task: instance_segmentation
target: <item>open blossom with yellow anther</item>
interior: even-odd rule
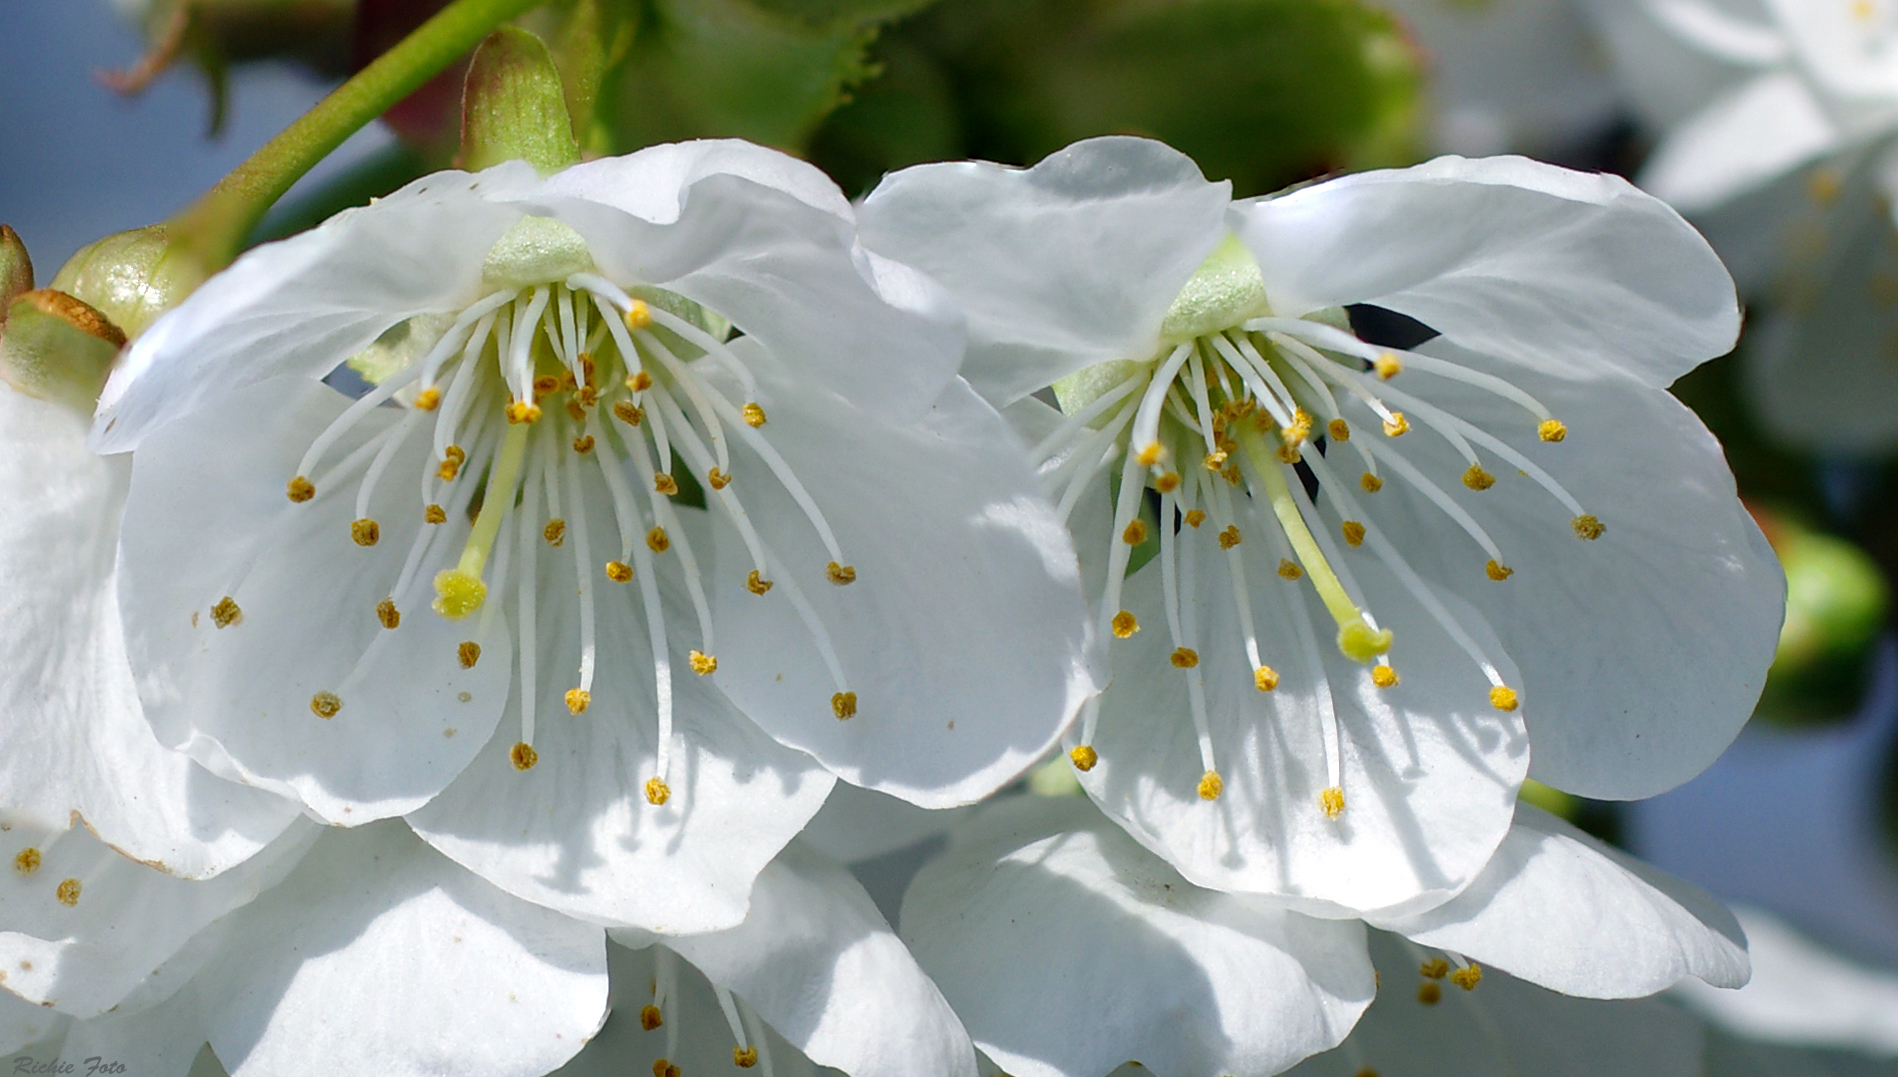
[[[1281,894],[1327,914],[1424,906],[1466,885],[1502,839],[1524,774],[1597,798],[1649,795],[1691,777],[1733,737],[1758,695],[1781,615],[1782,577],[1738,500],[1716,442],[1662,386],[1730,345],[1739,324],[1731,283],[1705,243],[1667,207],[1620,181],[1513,159],[1443,159],[1411,169],[1354,175],[1273,197],[1236,202],[1175,151],[1143,139],[1080,142],[1027,171],[970,163],[922,166],[889,176],[861,207],[864,242],[943,281],[969,309],[971,348],[963,373],[1026,431],[1089,574],[1114,680],[1071,733],[1086,790],[1133,834],[1202,886]],[[1405,314],[1440,335],[1410,349],[1365,340],[1344,308],[1357,303]],[[1062,413],[1029,395],[1052,386]]]
[[[1898,178],[1898,6],[1885,0],[1764,0],[1743,4],[1710,0],[1595,0],[1586,6],[1602,25],[1617,79],[1656,145],[1636,181],[1695,221],[1726,260],[1752,307],[1748,346],[1741,351],[1750,399],[1771,433],[1794,446],[1826,454],[1891,451],[1898,443]]]
[[[918,872],[903,900],[902,933],[922,967],[939,985],[984,1053],[1008,1073],[1029,1077],[1090,1077],[1145,1072],[1190,1077],[1277,1073],[1303,1058],[1338,1045],[1358,1022],[1395,1007],[1431,1013],[1446,1031],[1464,1026],[1457,1016],[1523,989],[1515,978],[1569,995],[1616,1000],[1648,995],[1690,977],[1727,988],[1744,984],[1749,971],[1744,942],[1733,916],[1705,893],[1635,861],[1536,809],[1523,806],[1497,853],[1462,894],[1427,914],[1364,921],[1307,917],[1273,898],[1227,893],[1195,885],[1079,797],[1021,796],[982,806],[951,830],[948,849]],[[1439,1072],[1405,1068],[1383,1052],[1397,1046],[1372,1035],[1355,1065],[1387,1065],[1391,1074]],[[1360,1072],[1334,1066],[1317,1072],[1332,1077]],[[1143,1069],[1117,1069],[1134,1059]]]
[[[726,927],[743,915],[749,881],[820,806],[836,775],[932,805],[972,801],[1012,778],[1048,748],[1095,684],[1088,670],[1089,629],[1072,552],[1002,418],[955,376],[961,327],[935,285],[856,246],[851,207],[822,174],[781,154],[736,142],[695,142],[582,164],[543,179],[523,164],[434,175],[303,235],[250,253],[147,332],[108,388],[93,435],[106,453],[134,448],[120,596],[134,672],[153,728],[218,773],[298,800],[312,816],[345,826],[401,814],[432,844],[515,894],[594,920],[678,933]],[[372,385],[355,401],[323,382],[348,360]]]

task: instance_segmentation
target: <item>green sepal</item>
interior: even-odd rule
[[[114,359],[125,342],[125,335],[95,308],[61,291],[42,289],[22,293],[9,301],[0,320],[0,378],[15,390],[37,398],[55,401],[83,415],[91,415]]]
[[[565,88],[551,52],[538,36],[516,27],[504,26],[491,33],[474,53],[464,85],[461,149],[458,162],[463,169],[475,172],[509,160],[524,160],[545,177],[577,163],[581,158],[568,109]]]

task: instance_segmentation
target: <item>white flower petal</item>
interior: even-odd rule
[[[856,215],[837,185],[816,167],[782,152],[737,139],[702,139],[650,146],[630,154],[584,162],[549,177],[534,191],[535,196],[575,197],[611,206],[656,224],[670,224],[681,218],[695,183],[718,174],[734,176],[789,194],[807,205],[851,222]]]
[[[771,443],[805,484],[835,533],[845,561],[857,570],[856,582],[839,587],[826,580],[831,557],[804,513],[754,454],[734,451],[734,485],[754,525],[826,626],[847,683],[838,686],[784,588],[756,596],[744,587],[745,548],[724,515],[717,513],[721,577],[716,603],[722,646],[734,659],[717,674],[732,700],[781,741],[810,752],[843,779],[932,808],[972,802],[1009,781],[1046,752],[1096,683],[1090,668],[1094,647],[1071,544],[1002,419],[958,380],[919,422],[901,423],[808,388],[798,393],[759,359]],[[857,694],[856,716],[839,722],[829,703],[840,689]]]
[[[1402,450],[1462,502],[1495,540],[1515,575],[1497,584],[1483,572],[1485,555],[1453,522],[1404,483],[1393,481],[1364,504],[1389,534],[1403,535],[1427,575],[1475,605],[1503,637],[1522,672],[1521,694],[1534,750],[1531,776],[1571,792],[1602,799],[1651,797],[1701,772],[1733,738],[1757,699],[1776,641],[1783,608],[1784,578],[1764,538],[1737,499],[1720,447],[1694,414],[1670,395],[1619,376],[1579,382],[1511,368],[1434,340],[1420,349],[1508,379],[1540,400],[1569,430],[1560,444],[1540,443],[1535,416],[1489,393],[1421,373],[1400,376],[1405,389],[1475,423],[1548,471],[1607,530],[1592,543],[1575,538],[1569,509],[1506,463],[1487,457],[1498,483],[1478,494],[1455,483],[1466,462],[1427,430],[1405,436]],[[1574,643],[1581,624],[1592,625],[1585,648]]]
[[[0,649],[10,673],[0,680],[0,712],[8,717],[8,749],[0,761],[0,803],[50,828],[64,829],[76,813],[107,841],[128,855],[183,877],[210,876],[252,855],[294,819],[295,807],[269,795],[215,779],[184,756],[161,747],[143,718],[124,651],[114,575],[118,527],[128,469],[127,461],[102,459],[85,448],[85,421],[59,405],[0,388],[0,495],[12,509],[0,517],[0,589],[13,613],[0,622]]]
[[[884,920],[862,887],[847,871],[794,842],[760,875],[745,922],[734,929],[667,942],[716,984],[738,995],[778,1032],[817,1063],[835,1067],[855,1077],[903,1077],[910,1074],[975,1077],[975,1058],[969,1038],[947,1002]]]
[[[0,991],[0,1052],[8,1053],[9,1057],[21,1047],[49,1040],[57,1042],[57,1038],[72,1019],[66,1015],[24,1000],[9,992]]]
[[[1360,924],[1316,920],[1267,904],[1195,887],[1145,851],[1080,798],[1021,798],[999,803],[968,822],[945,855],[920,871],[903,901],[903,935],[989,1057],[1016,1077],[1096,1077],[1131,1059],[1166,1077],[1205,1077],[1233,1073],[1273,1073],[1342,1039],[1372,997],[1373,983]]]
[[[866,198],[859,212],[864,245],[922,270],[946,285],[970,313],[970,355],[961,372],[977,390],[998,404],[1007,404],[1088,365],[1111,359],[1147,356],[1155,348],[1161,320],[1181,288],[1225,234],[1230,182],[1208,183],[1191,160],[1157,141],[1109,136],[1075,143],[1025,170],[976,161],[923,165],[892,173]]]
[[[235,915],[232,945],[195,980],[213,1048],[234,1077],[284,1077],[373,1072],[399,1077],[526,1077],[546,1072],[570,1058],[597,1029],[605,1011],[607,985],[603,931],[509,897],[432,851],[395,821],[371,827],[328,832],[284,884]]]
[[[601,653],[587,711],[572,716],[562,700],[576,682],[580,651],[572,558],[540,556],[535,766],[522,773],[509,758],[521,730],[518,676],[501,724],[482,753],[454,783],[408,820],[418,833],[447,855],[512,894],[591,922],[641,928],[670,935],[724,929],[743,920],[754,879],[822,805],[835,780],[806,755],[779,745],[736,710],[717,688],[726,667],[707,679],[692,674],[685,662],[692,611],[674,587],[663,593],[672,634],[674,721],[668,804],[648,804],[643,785],[655,772],[654,668],[637,585],[611,583],[594,563],[583,566],[594,594]],[[590,513],[591,548],[603,558],[620,547],[609,512]],[[595,475],[583,490],[595,505],[610,505],[610,495]],[[561,553],[578,546],[571,532]]]
[[[73,1077],[101,1077],[108,1074],[120,1074],[124,1077],[187,1077],[206,1042],[206,1033],[193,992],[182,992],[158,1006],[131,1013],[116,1013],[71,1023],[58,1055],[74,1067]],[[110,1068],[116,1064],[124,1067],[121,1071]]]
[[[1804,79],[1787,70],[1764,73],[1672,130],[1644,165],[1639,178],[1642,187],[1688,214],[1702,212],[1837,148],[1843,139]]]
[[[509,669],[502,661],[461,668],[457,650],[480,626],[449,621],[430,612],[431,577],[420,571],[402,594],[390,594],[423,521],[413,477],[427,467],[425,438],[408,438],[370,504],[382,538],[369,548],[352,541],[355,483],[341,483],[300,505],[287,500],[284,489],[306,447],[350,401],[315,380],[286,377],[247,387],[154,434],[138,452],[125,516],[120,603],[141,698],[160,741],[181,746],[221,773],[298,799],[322,820],[351,826],[414,809],[444,787],[486,743],[506,700]],[[398,419],[392,407],[363,419],[326,459],[334,461]],[[490,654],[508,654],[506,622],[496,617],[479,643]],[[213,610],[224,596],[234,597],[242,618],[221,628]],[[396,630],[382,628],[377,604],[391,596],[402,618]],[[341,704],[328,718],[315,713],[318,693],[331,693]],[[437,541],[458,543],[467,531],[455,520]]]
[[[1370,923],[1428,946],[1449,950],[1564,994],[1596,998],[1630,998],[1651,995],[1691,975],[1719,987],[1740,987],[1750,975],[1745,938],[1733,915],[1703,891],[1606,846],[1547,813],[1519,803],[1515,824],[1485,871],[1455,899],[1428,912],[1405,918],[1371,918]]]
[[[920,808],[904,800],[847,783],[838,783],[817,815],[811,819],[799,837],[805,844],[843,863],[855,863],[891,853],[945,833],[969,813],[967,808],[932,810]]]
[[[7,970],[4,987],[27,1000],[87,1019],[114,1008],[212,922],[280,882],[307,852],[319,828],[297,824],[258,854],[209,881],[184,881],[124,858],[80,828],[52,833],[16,820],[0,836],[0,848],[12,868],[0,876],[0,966]]]
[[[1352,303],[1373,303],[1419,319],[1464,346],[1548,373],[1576,376],[1619,370],[1661,387],[1693,367],[1728,350],[1738,333],[1739,315],[1730,279],[1707,243],[1668,206],[1615,176],[1579,173],[1515,157],[1474,160],[1446,157],[1413,168],[1354,174],[1277,197],[1236,204],[1239,235],[1259,260],[1275,311],[1283,316]]]
[[[1112,645],[1116,678],[1103,697],[1095,767],[1080,780],[1108,813],[1198,885],[1291,898],[1295,906],[1324,915],[1433,905],[1464,887],[1481,870],[1509,827],[1514,796],[1531,759],[1522,713],[1493,709],[1484,675],[1367,551],[1353,551],[1349,565],[1380,624],[1395,634],[1389,657],[1401,679],[1392,689],[1375,688],[1368,668],[1343,658],[1334,642],[1336,627],[1309,593],[1310,620],[1297,617],[1291,592],[1308,584],[1280,579],[1264,538],[1269,522],[1241,516],[1242,544],[1262,659],[1281,677],[1276,690],[1260,692],[1246,653],[1226,564],[1212,534],[1185,529],[1179,540],[1199,585],[1197,650],[1222,793],[1210,802],[1199,796],[1203,765],[1188,696],[1188,672],[1171,666],[1172,641],[1162,609],[1161,564],[1153,563],[1128,580],[1124,603],[1142,626],[1135,636]],[[1341,734],[1342,816],[1327,818],[1320,795],[1330,785],[1321,699],[1300,638],[1309,636],[1322,660]],[[1467,631],[1501,663],[1502,649],[1473,610],[1451,598],[1447,603]]]
[[[99,451],[114,453],[136,448],[147,433],[195,408],[209,396],[286,373],[319,378],[399,322],[419,312],[458,310],[482,296],[482,263],[491,246],[521,217],[521,209],[503,200],[525,193],[535,176],[524,162],[509,162],[478,174],[446,172],[429,175],[368,206],[349,210],[296,237],[254,249],[196,291],[137,340],[120,362],[102,395],[93,437]]]

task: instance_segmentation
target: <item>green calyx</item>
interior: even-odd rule
[[[21,292],[7,303],[0,321],[0,379],[17,391],[64,405],[83,415],[90,415],[116,356],[126,340],[125,334],[97,309],[65,293],[48,288]]]
[[[524,160],[545,177],[581,161],[559,70],[549,49],[537,35],[506,25],[488,35],[474,55],[464,85],[460,167],[473,172],[510,160]]]

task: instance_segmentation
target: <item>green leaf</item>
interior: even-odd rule
[[[909,15],[929,6],[938,0],[746,0],[750,5],[772,15],[789,19],[807,26],[829,28],[862,27]]]

